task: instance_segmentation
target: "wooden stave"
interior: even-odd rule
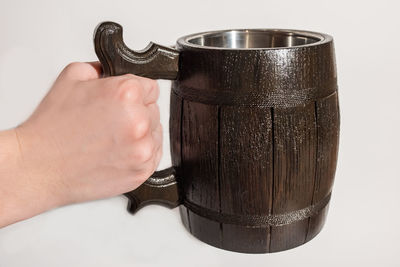
[[[308,226],[306,230],[301,230],[302,242],[287,242],[282,246],[271,247],[271,244],[265,246],[265,243],[274,242],[274,236],[271,240],[267,233],[264,240],[261,238],[260,229],[238,225],[231,225],[227,224],[222,227],[221,224],[198,215],[189,210],[182,204],[180,210],[183,224],[193,235],[204,242],[219,248],[240,252],[251,253],[263,253],[280,251],[289,249],[301,245],[315,237],[322,229],[327,213],[327,207],[317,214],[305,220],[304,224]],[[171,146],[171,151],[173,156],[173,163],[179,156],[178,148]],[[172,92],[171,99],[176,98],[180,104],[187,102],[189,106],[192,102],[184,100]],[[221,229],[230,229],[234,229],[231,235],[224,235]],[[337,114],[338,116],[337,93],[329,97],[329,99],[335,99]],[[254,239],[238,240],[239,236],[245,237],[254,236]],[[289,231],[284,235],[287,237],[293,235],[296,231]],[[171,114],[171,120],[172,124],[176,123],[176,118]],[[325,193],[325,195],[330,193],[332,184]],[[289,229],[292,226],[277,226],[280,228],[285,227]],[[339,127],[337,123],[336,131],[338,136]],[[171,143],[175,135],[171,134]],[[173,103],[170,110],[175,109]],[[333,182],[334,171],[331,175]],[[254,247],[254,244],[260,244],[259,246]],[[183,172],[182,180],[185,179]],[[184,115],[180,114],[181,119]],[[259,241],[254,243],[255,239]],[[336,148],[336,156],[337,154],[337,146]],[[181,112],[184,111],[181,107]],[[180,169],[179,165],[176,166]],[[197,103],[193,105],[199,105]],[[313,200],[317,201],[318,199]]]

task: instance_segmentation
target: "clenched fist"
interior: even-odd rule
[[[46,210],[68,204],[113,196],[135,189],[155,171],[162,153],[162,132],[159,109],[156,102],[159,95],[159,88],[155,81],[145,78],[129,75],[115,77],[99,78],[99,63],[72,63],[63,70],[49,92],[29,119],[16,128],[0,133],[0,150],[3,145],[13,163],[0,167],[0,215],[4,210],[12,214],[8,219],[0,219],[0,226],[33,216]],[[0,162],[4,156],[0,151]]]

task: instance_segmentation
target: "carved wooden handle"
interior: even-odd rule
[[[129,199],[128,210],[129,212],[134,213],[139,209],[148,204],[155,203],[164,205],[168,207],[173,208],[179,205],[181,201],[180,200],[178,186],[176,178],[176,173],[174,167],[169,168],[161,171],[157,171],[139,187],[135,190],[132,191],[125,194]]]
[[[154,79],[176,79],[178,74],[178,68],[179,52],[174,49],[151,43],[142,51],[134,51],[130,49],[124,44],[122,36],[122,28],[119,24],[112,22],[103,22],[98,25],[95,30],[94,39],[95,51],[102,65],[103,71],[103,76],[115,76],[130,73]],[[148,180],[135,190],[125,194],[129,199],[128,209],[131,213],[135,213],[139,209],[147,204],[154,203],[158,203],[172,208],[178,206],[180,203],[179,191],[174,168],[170,168],[162,171],[155,172]]]
[[[102,65],[104,76],[109,76],[120,75],[130,73],[145,77],[156,79],[168,79],[173,80],[177,78],[178,68],[179,52],[171,48],[163,46],[150,42],[148,46],[143,50],[139,51],[134,51],[128,48],[123,41],[122,31],[123,32],[122,26],[113,22],[103,22],[98,25],[95,30],[94,40],[95,50],[98,57]]]

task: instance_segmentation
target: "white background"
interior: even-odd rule
[[[341,111],[341,134],[339,159],[335,185],[327,222],[321,233],[312,241],[296,249],[274,254],[252,255],[228,252],[207,245],[192,237],[182,226],[177,209],[171,210],[158,206],[147,207],[133,217],[126,212],[126,198],[119,197],[64,207],[7,227],[0,230],[0,267],[27,266],[114,266],[316,266],[400,266],[400,177],[399,173],[400,99],[400,25],[398,1],[340,1],[308,0],[296,1],[208,1],[134,1],[100,0],[36,1],[0,0],[0,129],[11,128],[26,119],[47,91],[63,66],[72,61],[96,61],[92,40],[93,31],[98,22],[112,20],[124,25],[125,42],[133,49],[142,49],[151,41],[170,46],[182,35],[201,31],[232,28],[294,28],[325,32],[334,36],[336,48]],[[168,129],[169,83],[161,80],[161,97],[159,101],[164,128]],[[168,130],[165,133],[164,157],[159,168],[170,166]]]

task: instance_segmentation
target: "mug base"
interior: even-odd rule
[[[256,254],[265,253],[273,253],[288,250],[302,245],[313,239],[321,231],[324,226],[329,207],[329,202],[325,207],[316,214],[303,220],[291,224],[280,226],[250,227],[246,226],[220,223],[198,215],[194,213],[183,205],[179,206],[182,223],[189,232],[198,239],[212,246],[222,249],[235,252]]]

